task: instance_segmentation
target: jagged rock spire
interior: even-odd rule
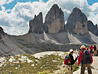
[[[67,21],[67,22],[66,26],[68,31],[71,33],[81,34],[85,34],[88,33],[87,24],[87,18],[84,13],[82,13],[80,9],[76,7],[77,8],[74,8]]]
[[[44,28],[45,32],[51,33],[55,33],[59,32],[64,29],[64,14],[62,10],[61,11],[61,7],[60,9],[57,4],[54,4],[47,14],[45,18]]]
[[[30,28],[29,33],[31,32],[36,33],[43,33],[43,19],[42,12],[40,12],[39,15],[35,16],[37,15],[35,15],[34,19],[29,22],[29,24]]]

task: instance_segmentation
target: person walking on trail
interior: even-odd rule
[[[81,73],[79,74],[84,74],[85,70],[85,69],[87,66],[88,74],[92,74],[92,73],[91,69],[90,64],[92,64],[93,60],[92,56],[90,52],[91,51],[86,50],[86,48],[83,44],[80,48],[81,48],[81,51],[79,55],[78,62],[78,64],[79,66],[81,62]]]
[[[73,54],[73,49],[70,49],[69,51],[70,63],[68,65],[70,72],[70,74],[73,74],[73,65],[76,61],[78,57],[74,58],[76,59],[74,61]]]
[[[91,44],[90,48],[90,52],[92,55],[93,51],[93,46]]]
[[[93,49],[94,47],[94,55],[97,55],[97,48],[95,44],[94,45]]]

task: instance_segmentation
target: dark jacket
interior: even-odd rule
[[[69,54],[70,58],[70,65],[72,65],[76,62],[77,58],[74,60],[73,55]]]

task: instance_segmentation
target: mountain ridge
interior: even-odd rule
[[[43,17],[41,11],[37,16],[35,15],[34,19],[30,20],[29,24],[30,28],[28,33],[23,35],[17,36],[5,34],[2,28],[0,28],[0,54],[1,56],[5,55],[6,56],[11,55],[22,54],[29,53],[33,53],[45,51],[66,51],[70,49],[71,48],[75,49],[79,49],[79,48],[82,44],[86,44],[84,45],[89,46],[91,44],[98,44],[98,37],[96,36],[97,34],[97,30],[98,28],[96,26],[96,32],[91,30],[90,29],[87,22],[88,22],[87,18],[83,12],[78,8],[74,8],[71,14],[68,19],[68,21],[66,25],[64,23],[64,16],[63,11],[59,8],[57,4],[54,4],[50,10],[47,14],[46,17],[45,22],[43,22]],[[91,27],[93,26],[95,25],[91,25]],[[73,22],[73,23],[71,22],[72,20]],[[52,17],[52,21],[51,19]],[[46,20],[47,18],[47,22]],[[77,17],[79,18],[76,18]]]

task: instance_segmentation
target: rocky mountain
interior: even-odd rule
[[[75,49],[79,49],[82,44],[86,44],[84,45],[89,46],[91,44],[98,44],[98,37],[96,35],[97,35],[98,31],[96,26],[95,28],[95,26],[90,24],[85,15],[79,8],[74,8],[72,12],[69,17],[66,26],[64,23],[64,15],[63,11],[59,8],[57,4],[54,4],[47,14],[45,18],[45,23],[43,23],[43,17],[42,13],[39,13],[37,16],[35,15],[34,19],[30,20],[29,24],[30,28],[28,33],[24,35],[16,36],[9,35],[5,33],[4,32],[3,30],[0,26],[0,56],[9,55],[23,54],[28,53],[33,53],[45,51],[66,51],[70,49],[71,48]],[[94,29],[92,29],[93,27],[94,26]],[[93,34],[97,34],[95,35]]]
[[[84,13],[82,13],[80,9],[76,7],[77,8],[74,8],[67,21],[67,22],[66,26],[68,31],[71,33],[81,34],[85,34],[88,33],[87,22],[87,18]]]
[[[29,33],[33,32],[36,33],[43,33],[43,17],[41,11],[37,17],[36,14],[33,20],[30,20],[29,24],[30,28]]]
[[[92,21],[89,20],[87,23],[88,29],[89,31],[98,36],[98,29],[97,25],[94,25]]]
[[[47,32],[50,33],[57,33],[63,30],[64,30],[64,14],[62,10],[61,11],[61,7],[60,9],[57,4],[54,4],[47,14],[45,18],[45,20],[44,27],[45,25],[44,29],[47,34]]]

